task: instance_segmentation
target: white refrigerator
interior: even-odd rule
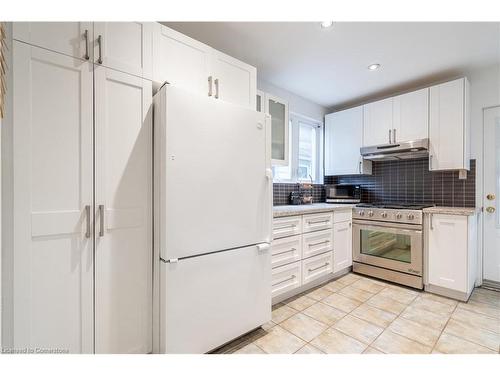
[[[154,351],[158,353],[205,353],[262,325],[271,319],[270,250],[272,219],[272,175],[270,163],[270,117],[251,109],[192,93],[166,83],[154,97],[154,240],[155,246],[154,271]]]

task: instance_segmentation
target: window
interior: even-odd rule
[[[322,138],[323,132],[321,123],[296,114],[290,113],[289,130],[290,137],[289,154],[289,166],[273,166],[273,177],[274,182],[294,182],[309,181],[313,180],[314,183],[322,183],[323,179],[322,154]]]

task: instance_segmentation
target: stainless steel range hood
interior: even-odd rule
[[[424,158],[429,156],[429,139],[427,138],[413,141],[398,142],[398,143],[366,147],[362,147],[360,150],[363,159],[376,161],[379,160],[401,160],[417,158]]]

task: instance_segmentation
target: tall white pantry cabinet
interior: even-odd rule
[[[147,23],[71,23],[13,23],[12,74],[12,174],[4,179],[12,182],[8,193],[12,201],[10,232],[2,235],[10,237],[10,257],[12,265],[10,322],[4,318],[2,347],[56,349],[73,353],[149,353],[152,347],[152,84],[150,80],[152,73],[152,25]]]

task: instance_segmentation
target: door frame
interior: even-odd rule
[[[478,277],[476,279],[476,284],[479,286],[483,285],[500,289],[500,283],[490,281],[484,282],[484,258],[485,240],[484,209],[485,183],[485,162],[484,164],[485,156],[485,112],[489,110],[496,109],[500,109],[500,104],[496,105],[483,107],[482,112],[482,139],[481,143],[482,151],[481,155],[482,159],[481,178],[481,197],[480,201],[481,213],[480,226],[481,224],[480,237],[481,241],[479,247],[481,251],[478,251],[479,257],[478,261],[479,269]]]

